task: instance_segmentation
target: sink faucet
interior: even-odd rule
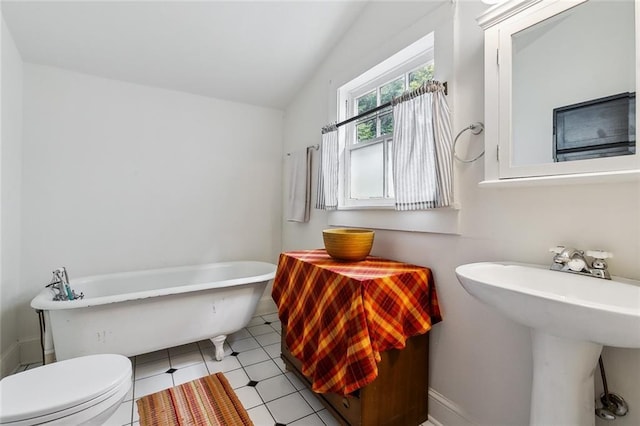
[[[612,257],[611,253],[600,250],[590,250],[585,252],[571,247],[558,246],[550,249],[550,252],[555,253],[550,269],[558,271],[587,275],[599,278],[607,279],[611,279],[605,259]]]

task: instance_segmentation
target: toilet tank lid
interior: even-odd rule
[[[67,409],[103,395],[127,380],[131,380],[132,370],[130,360],[125,356],[114,354],[100,354],[74,358],[35,368],[6,377],[0,381],[0,423],[4,423],[21,420],[27,418],[39,417],[57,411]]]

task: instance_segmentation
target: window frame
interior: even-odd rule
[[[391,192],[388,165],[393,134],[379,135],[380,129],[380,116],[388,112],[379,111],[370,115],[376,119],[376,137],[366,141],[353,143],[357,137],[357,122],[344,126],[338,133],[339,151],[338,210],[367,209],[393,209],[395,204],[395,197],[387,197]],[[430,64],[435,66],[434,53],[434,33],[433,31],[354,79],[340,87],[337,92],[338,100],[338,116],[339,122],[357,115],[357,99],[375,90],[376,92],[377,105],[380,105],[380,88],[396,80],[400,77],[404,77],[405,90],[407,90],[409,74],[414,71]],[[359,199],[350,197],[351,183],[351,171],[350,164],[352,151],[374,146],[378,144],[383,144],[383,197],[377,198],[363,198]]]

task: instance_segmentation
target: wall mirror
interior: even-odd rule
[[[635,175],[640,169],[640,156],[636,147],[636,109],[635,94],[638,83],[638,6],[634,0],[533,0],[517,1],[513,0],[489,9],[478,21],[485,31],[485,95],[486,147],[485,173],[488,180],[583,174],[628,172]]]

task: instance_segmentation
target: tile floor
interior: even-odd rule
[[[280,357],[280,323],[276,313],[254,317],[244,329],[228,337],[225,343],[225,358],[219,362],[215,360],[213,343],[207,340],[132,357],[134,373],[134,384],[121,406],[107,422],[107,426],[139,425],[139,418],[135,401],[143,396],[217,372],[224,373],[256,426],[295,426],[338,425],[338,423],[317,399],[293,373],[287,371]],[[22,371],[38,365],[22,366]],[[421,426],[431,425],[428,421]]]

